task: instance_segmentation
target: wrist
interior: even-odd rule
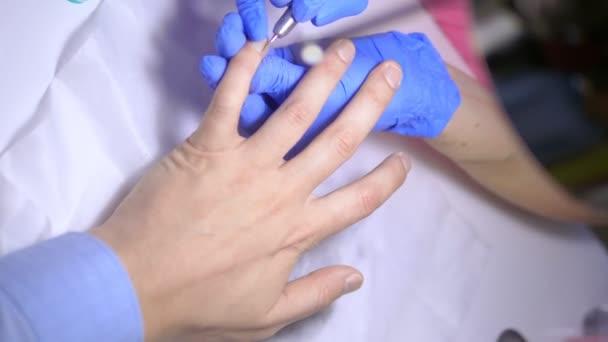
[[[107,222],[87,232],[109,247],[120,261],[127,272],[136,296],[142,316],[143,332],[146,341],[156,341],[173,340],[175,322],[167,322],[166,317],[174,318],[177,316],[168,313],[169,308],[162,304],[162,283],[163,279],[152,271],[160,266],[152,261],[151,248],[147,247],[143,250],[137,245],[130,243],[133,239],[128,236],[128,230],[114,222]]]

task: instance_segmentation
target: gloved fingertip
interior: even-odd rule
[[[347,15],[342,15],[341,13],[326,11],[322,10],[312,20],[313,25],[317,26],[318,27],[327,25],[345,17]]]
[[[368,0],[358,0],[356,1],[350,1],[332,2],[332,3],[322,7],[315,18],[313,18],[312,23],[316,26],[324,26],[343,18],[357,15],[365,11],[368,6]]]
[[[409,34],[408,35],[408,36],[421,42],[426,44],[430,44],[431,42],[426,34],[419,32],[414,32]],[[400,32],[396,31],[392,31],[391,33],[397,35],[399,34],[400,35],[404,36],[404,34]]]
[[[242,33],[231,32],[223,31],[219,31],[216,40],[216,50],[218,54],[222,57],[227,58],[231,58],[235,56],[245,45],[247,41],[246,36]]]
[[[281,8],[287,6],[290,2],[291,4],[291,0],[271,0],[272,6],[273,4],[276,8],[277,7]]]
[[[316,17],[321,9],[321,8],[325,0],[295,0],[292,4],[293,18],[300,23],[309,21]]]
[[[250,25],[247,29],[247,26],[245,30],[250,40],[255,42],[259,42],[267,39],[268,25],[267,23],[260,23],[255,25]]]
[[[326,16],[317,16],[311,21],[314,26],[319,27],[327,25],[332,22],[334,21],[332,20]]]
[[[244,29],[244,25],[243,21],[241,17],[238,13],[234,12],[229,12],[231,13],[226,14],[223,19],[222,25],[226,25],[234,29],[234,30],[241,31]]]
[[[245,44],[246,40],[243,23],[241,17],[236,13],[230,13],[225,16],[221,26],[216,35],[216,49],[219,55],[225,58],[231,58],[238,53]]]
[[[243,0],[237,2],[238,11],[242,18],[245,32],[248,38],[254,41],[260,41],[267,39],[268,29],[268,18],[266,10],[266,5],[264,0],[258,0],[250,1]]]
[[[219,56],[209,55],[202,58],[199,65],[199,69],[203,77],[207,82],[212,89],[216,88],[224,73],[227,67],[227,60]]]
[[[407,34],[397,31],[390,31],[382,35],[388,36],[398,42],[403,49],[414,50],[418,50],[422,49],[427,50],[435,50],[432,43],[426,34],[418,32],[408,33]]]

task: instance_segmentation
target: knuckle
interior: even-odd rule
[[[285,117],[287,122],[293,127],[297,127],[302,126],[307,124],[309,120],[309,114],[307,108],[300,101],[296,101],[287,105],[285,113]]]
[[[309,250],[313,249],[319,242],[318,238],[309,232],[303,232],[297,231],[289,236],[288,236],[282,244],[284,246],[283,249],[291,254],[297,258],[305,253]]]
[[[392,174],[393,178],[395,178],[397,183],[400,184],[404,182],[408,175],[409,171],[404,165],[402,161],[398,159],[393,163]]]
[[[216,93],[216,97],[213,102],[211,107],[212,113],[209,112],[205,114],[205,120],[209,120],[214,121],[218,120],[218,118],[225,118],[233,114],[235,106],[234,99],[233,101],[234,96],[226,96],[220,93]]]
[[[292,244],[287,247],[283,248],[282,250],[296,258],[298,258],[303,255],[308,251],[307,246],[305,246],[305,242],[299,242],[301,243],[296,243]]]
[[[371,189],[367,188],[359,191],[358,195],[359,207],[360,213],[365,216],[367,216],[374,212],[382,203],[381,197],[379,193]]]
[[[300,255],[304,254],[308,251],[312,250],[317,247],[320,243],[322,239],[322,238],[319,233],[315,233],[301,241],[299,249],[300,249]]]
[[[320,287],[317,293],[316,302],[314,305],[314,310],[315,312],[319,312],[332,303],[333,299],[332,292],[331,290],[327,285]]]
[[[197,172],[205,168],[207,161],[206,148],[194,142],[193,137],[188,137],[185,142],[179,145],[165,158],[160,162],[161,166],[170,169],[189,170],[195,172]]]
[[[383,87],[367,86],[361,90],[363,97],[375,107],[384,108],[388,105],[389,96],[390,92],[387,87]],[[382,81],[381,83],[383,84],[386,82]]]
[[[355,151],[357,147],[357,140],[352,132],[347,130],[345,130],[335,136],[335,147],[336,151],[340,157],[345,159],[350,157]]]

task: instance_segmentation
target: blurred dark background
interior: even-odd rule
[[[476,39],[479,50],[486,56],[497,92],[513,122],[535,155],[558,180],[578,195],[602,206],[608,206],[608,0],[476,0]]]

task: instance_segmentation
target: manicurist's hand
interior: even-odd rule
[[[353,62],[328,99],[316,120],[288,156],[292,157],[298,153],[338,116],[346,104],[352,98],[374,68],[383,61],[392,60],[398,63],[404,71],[403,83],[375,125],[374,130],[390,132],[402,135],[429,138],[435,138],[443,132],[462,102],[458,88],[450,76],[443,60],[428,38],[422,33],[405,34],[398,32],[388,32],[353,39],[357,52]],[[259,68],[252,82],[251,91],[241,115],[240,128],[243,134],[251,134],[282,104],[309,69],[302,59],[301,45],[296,45],[270,50]],[[212,88],[216,87],[223,74],[228,62],[246,42],[243,19],[236,13],[231,13],[225,16],[216,36],[217,55],[205,56],[201,62],[201,72]],[[327,44],[322,41],[321,46]]]
[[[231,61],[199,128],[185,141],[147,173],[105,224],[93,230],[93,234],[108,244],[118,254],[129,273],[137,293],[144,320],[146,338],[150,340],[253,341],[269,337],[285,326],[320,311],[341,296],[357,289],[362,285],[363,277],[357,270],[347,266],[335,266],[319,270],[303,278],[290,282],[288,278],[300,256],[321,241],[372,213],[403,183],[409,168],[407,160],[402,154],[390,156],[370,174],[356,182],[323,197],[312,196],[312,191],[352,155],[371,130],[399,86],[403,74],[395,62],[384,62],[375,69],[339,117],[300,154],[286,163],[284,157],[309,127],[344,74],[355,55],[355,48],[349,40],[342,40],[332,45],[321,63],[310,70],[297,87],[261,128],[248,139],[242,138],[237,129],[241,110],[250,88],[250,83],[263,56],[254,44],[248,43]]]
[[[356,15],[361,13],[367,8],[368,0],[271,0],[272,5],[276,7],[285,7],[291,5],[294,19],[299,22],[306,22],[310,21],[317,26],[323,26],[331,23],[343,18]],[[239,14],[243,17],[248,38],[255,41],[260,41],[266,39],[268,34],[268,18],[266,4],[266,0],[236,0]]]

